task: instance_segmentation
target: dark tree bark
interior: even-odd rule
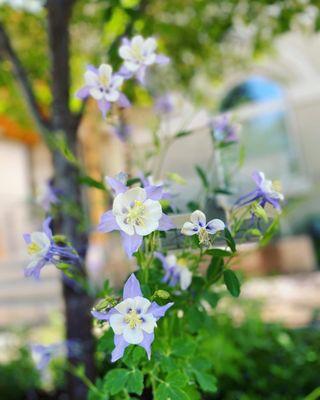
[[[70,149],[77,154],[77,126],[80,119],[71,113],[69,106],[70,73],[69,62],[69,24],[74,0],[48,0],[46,5],[47,10],[49,45],[52,69],[52,93],[53,97],[52,112],[52,124],[55,134],[63,133]],[[84,364],[87,376],[92,379],[94,375],[94,344],[91,329],[91,319],[90,315],[91,299],[78,287],[68,280],[63,279],[63,291],[65,303],[66,321],[66,336],[69,341],[79,343],[81,346],[79,355],[72,352],[69,356],[69,360],[73,365]],[[53,159],[55,174],[55,185],[63,194],[65,203],[77,212],[72,213],[62,210],[60,217],[60,230],[71,242],[81,257],[85,258],[88,242],[88,235],[81,230],[81,219],[84,213],[81,190],[79,183],[79,170],[58,152],[54,152]],[[87,390],[83,383],[70,373],[68,379],[68,393],[71,400],[86,400]],[[82,274],[85,274],[84,265],[79,265]]]

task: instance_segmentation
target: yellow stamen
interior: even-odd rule
[[[187,263],[188,264],[186,259],[184,258],[179,258],[177,262],[177,264],[181,267],[187,267]]]
[[[206,229],[207,228],[201,227],[203,228],[200,228],[198,233],[199,239],[199,243],[204,245],[207,246],[210,244],[210,239],[209,234]]]
[[[145,206],[144,205],[141,201],[135,200],[134,204],[127,214],[127,222],[132,225],[137,225],[141,226],[144,224],[144,220],[143,218],[145,210]]]
[[[109,86],[110,81],[108,76],[103,74],[104,75],[100,75],[99,78],[99,82],[102,86],[107,87]]]
[[[33,242],[31,243],[27,246],[28,253],[31,255],[38,253],[41,249],[39,245]]]
[[[282,191],[282,185],[280,181],[278,180],[274,180],[276,181],[272,181],[272,186],[273,190],[274,190],[279,193],[283,192]]]
[[[142,62],[144,61],[144,57],[141,50],[140,46],[136,45],[132,45],[134,46],[131,46],[131,53],[133,57],[134,58],[138,61]]]
[[[135,310],[130,310],[126,315],[124,321],[129,325],[131,329],[133,329],[138,325],[142,323],[142,319],[141,318],[137,313]]]

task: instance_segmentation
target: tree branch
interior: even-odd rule
[[[20,87],[29,109],[34,119],[38,129],[43,136],[46,136],[47,132],[51,129],[51,124],[49,120],[44,117],[41,112],[33,91],[32,87],[30,83],[26,72],[20,60],[14,50],[11,44],[9,37],[4,28],[0,22],[0,54],[2,55],[10,61],[13,68],[13,72]]]

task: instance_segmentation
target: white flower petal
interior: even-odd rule
[[[115,88],[119,88],[123,84],[124,78],[121,76],[117,75],[112,78],[112,86]]]
[[[150,306],[151,304],[151,302],[147,299],[143,297],[139,296],[138,296],[133,299],[133,309],[139,314],[145,314]]]
[[[225,224],[222,220],[218,219],[214,219],[210,221],[209,221],[206,227],[207,231],[208,231],[213,234],[217,232],[225,229]]]
[[[138,61],[132,60],[128,60],[127,62],[126,60],[124,64],[127,69],[131,72],[135,72],[140,68],[140,64],[138,63],[136,62]]]
[[[49,248],[51,243],[50,240],[47,235],[43,232],[35,232],[31,233],[31,242],[37,245],[39,248],[40,249],[38,253],[39,255],[47,252]]]
[[[100,100],[104,97],[104,93],[100,91],[101,90],[97,87],[94,87],[89,90],[90,95],[96,100]]]
[[[99,76],[100,80],[105,81],[105,80],[109,82],[111,81],[112,71],[112,67],[108,64],[101,64],[98,70],[99,72]]]
[[[123,213],[121,210],[124,208],[128,208],[132,206],[135,201],[139,201],[144,202],[146,198],[146,191],[142,188],[137,187],[127,190],[127,191],[116,196],[114,200],[113,207],[114,213]]]
[[[169,267],[177,265],[177,259],[175,255],[173,254],[169,255],[166,258],[167,264],[168,262]]]
[[[98,85],[98,76],[93,71],[87,70],[84,75],[85,81],[88,86],[90,86],[94,87]]]
[[[133,37],[131,41],[131,48],[133,47],[138,48],[142,48],[144,43],[144,40],[142,36],[141,35],[137,35]]]
[[[152,53],[156,50],[157,46],[157,43],[155,39],[151,37],[152,38],[149,38],[144,41],[143,48],[144,53],[148,55]]]
[[[199,227],[190,222],[185,222],[181,230],[181,233],[187,236],[191,236],[198,233]]]
[[[134,328],[130,328],[129,324],[128,326],[127,324],[123,331],[123,337],[127,343],[134,344],[138,344],[142,342],[143,338],[143,332],[141,326],[137,326]]]
[[[126,326],[126,324],[124,320],[124,315],[120,314],[112,314],[109,319],[109,323],[115,334],[119,335],[123,333],[123,331]]]
[[[120,95],[119,91],[115,90],[110,90],[109,93],[105,93],[104,96],[106,100],[110,102],[114,102],[118,100],[120,96]]]
[[[157,325],[155,317],[151,314],[146,314],[142,316],[143,323],[142,321],[141,327],[144,331],[148,333],[152,333]]]
[[[124,315],[126,315],[130,310],[134,309],[134,304],[135,306],[134,300],[130,298],[124,300],[114,307],[118,312]]]
[[[133,225],[126,223],[126,216],[122,215],[118,215],[116,216],[115,217],[116,221],[121,230],[131,236],[134,235],[135,231]]]
[[[142,236],[146,236],[153,232],[157,230],[159,226],[159,220],[151,219],[145,219],[142,225],[135,225],[135,230],[138,235]]]
[[[146,57],[144,61],[144,65],[149,65],[147,66],[154,64],[156,60],[156,54],[151,54],[147,56]]]
[[[190,217],[190,221],[194,224],[203,227],[206,225],[206,218],[205,214],[201,211],[199,210],[197,210],[193,212]]]
[[[191,271],[187,268],[186,267],[180,269],[180,286],[182,290],[186,290],[190,285],[192,280],[192,275]]]
[[[122,45],[119,49],[119,56],[125,60],[130,59],[131,59],[132,55],[131,48],[127,45]]]
[[[162,216],[162,208],[160,202],[155,200],[148,199],[144,202],[145,210],[145,216],[147,219],[151,219],[160,220],[160,219]]]

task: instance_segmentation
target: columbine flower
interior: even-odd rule
[[[134,76],[143,84],[147,67],[148,67],[154,64],[166,64],[169,62],[169,58],[165,57],[164,55],[156,54],[157,41],[153,38],[149,38],[145,39],[142,36],[138,35],[132,38],[131,41],[127,39],[123,39],[122,45],[119,49],[119,55],[124,61],[123,67],[121,68],[119,73],[128,79]]]
[[[140,178],[144,188],[147,190],[149,195],[152,195],[152,198],[157,200],[170,199],[171,195],[168,191],[164,191],[165,186],[165,182],[161,180],[155,180],[153,176],[152,175],[146,176],[145,175],[141,173]]]
[[[174,303],[169,303],[163,306],[159,306],[155,301],[151,303],[148,299],[144,298],[141,291],[139,282],[133,273],[124,285],[123,296],[123,301],[107,312],[92,311],[92,314],[96,319],[109,321],[111,327],[115,333],[114,340],[115,347],[112,353],[112,362],[116,361],[122,357],[127,346],[134,344],[141,346],[145,349],[149,360],[151,356],[151,345],[154,339],[154,330],[157,326],[157,322]]]
[[[230,114],[224,114],[213,119],[211,123],[211,127],[213,134],[215,140],[219,142],[229,143],[232,142],[238,142],[239,140],[238,134],[240,127],[238,124],[232,123]]]
[[[155,255],[162,263],[163,267],[165,271],[165,275],[162,281],[169,284],[169,286],[175,286],[179,283],[182,290],[186,290],[190,286],[192,279],[192,273],[188,268],[186,263],[184,259],[178,258],[172,254],[165,257],[162,253],[156,252]]]
[[[200,244],[206,245],[206,246],[210,244],[210,236],[208,235],[213,235],[220,231],[225,229],[225,225],[223,221],[219,219],[214,219],[206,223],[206,217],[204,213],[200,210],[196,210],[191,214],[190,219],[191,222],[185,222],[182,228],[181,233],[185,235],[190,236],[197,234],[199,236],[199,240]]]
[[[37,344],[33,344],[30,346],[31,352],[32,357],[36,365],[36,367],[39,371],[44,372],[51,360],[58,357],[65,356],[67,352],[71,355],[78,356],[81,352],[81,345],[77,342],[72,340],[70,341],[64,341],[47,345]]]
[[[162,212],[162,208],[159,199],[160,194],[158,190],[153,190],[153,187],[149,188],[134,187],[129,189],[124,183],[117,179],[108,177],[107,182],[113,190],[115,196],[112,210],[108,211],[102,215],[98,229],[103,232],[110,232],[114,230],[119,230],[122,237],[127,256],[131,257],[134,252],[136,252],[141,245],[144,237],[157,230],[164,231],[175,228],[169,217]]]
[[[51,207],[54,205],[58,204],[60,201],[58,197],[59,191],[53,187],[52,181],[50,179],[45,185],[37,200],[38,204],[47,212],[50,211]]]
[[[84,76],[85,80],[85,86],[79,90],[76,94],[78,98],[83,99],[91,95],[98,103],[99,108],[104,118],[105,118],[107,113],[111,106],[111,104],[116,102],[122,107],[128,107],[130,104],[128,100],[124,94],[119,91],[123,83],[124,78],[118,74],[113,74],[111,65],[105,64],[101,64],[98,69],[92,66],[88,66]]]
[[[235,205],[237,207],[241,207],[252,203],[258,201],[260,206],[264,207],[268,203],[276,209],[276,210],[281,211],[281,207],[280,203],[284,200],[284,195],[279,191],[280,183],[276,182],[266,179],[265,174],[262,172],[256,171],[252,174],[252,178],[256,185],[255,189],[249,193],[239,198]]]
[[[30,234],[24,234],[23,236],[27,246],[28,252],[31,258],[29,265],[25,269],[25,277],[33,276],[35,279],[39,279],[41,269],[47,264],[51,264],[58,265],[60,262],[76,264],[79,262],[79,256],[72,247],[68,246],[59,245],[54,242],[54,239],[50,228],[51,218],[49,217],[43,222],[43,232],[34,232]]]
[[[174,103],[172,95],[171,95],[168,93],[161,96],[156,99],[154,108],[157,113],[162,114],[169,114],[173,112],[174,108]]]

